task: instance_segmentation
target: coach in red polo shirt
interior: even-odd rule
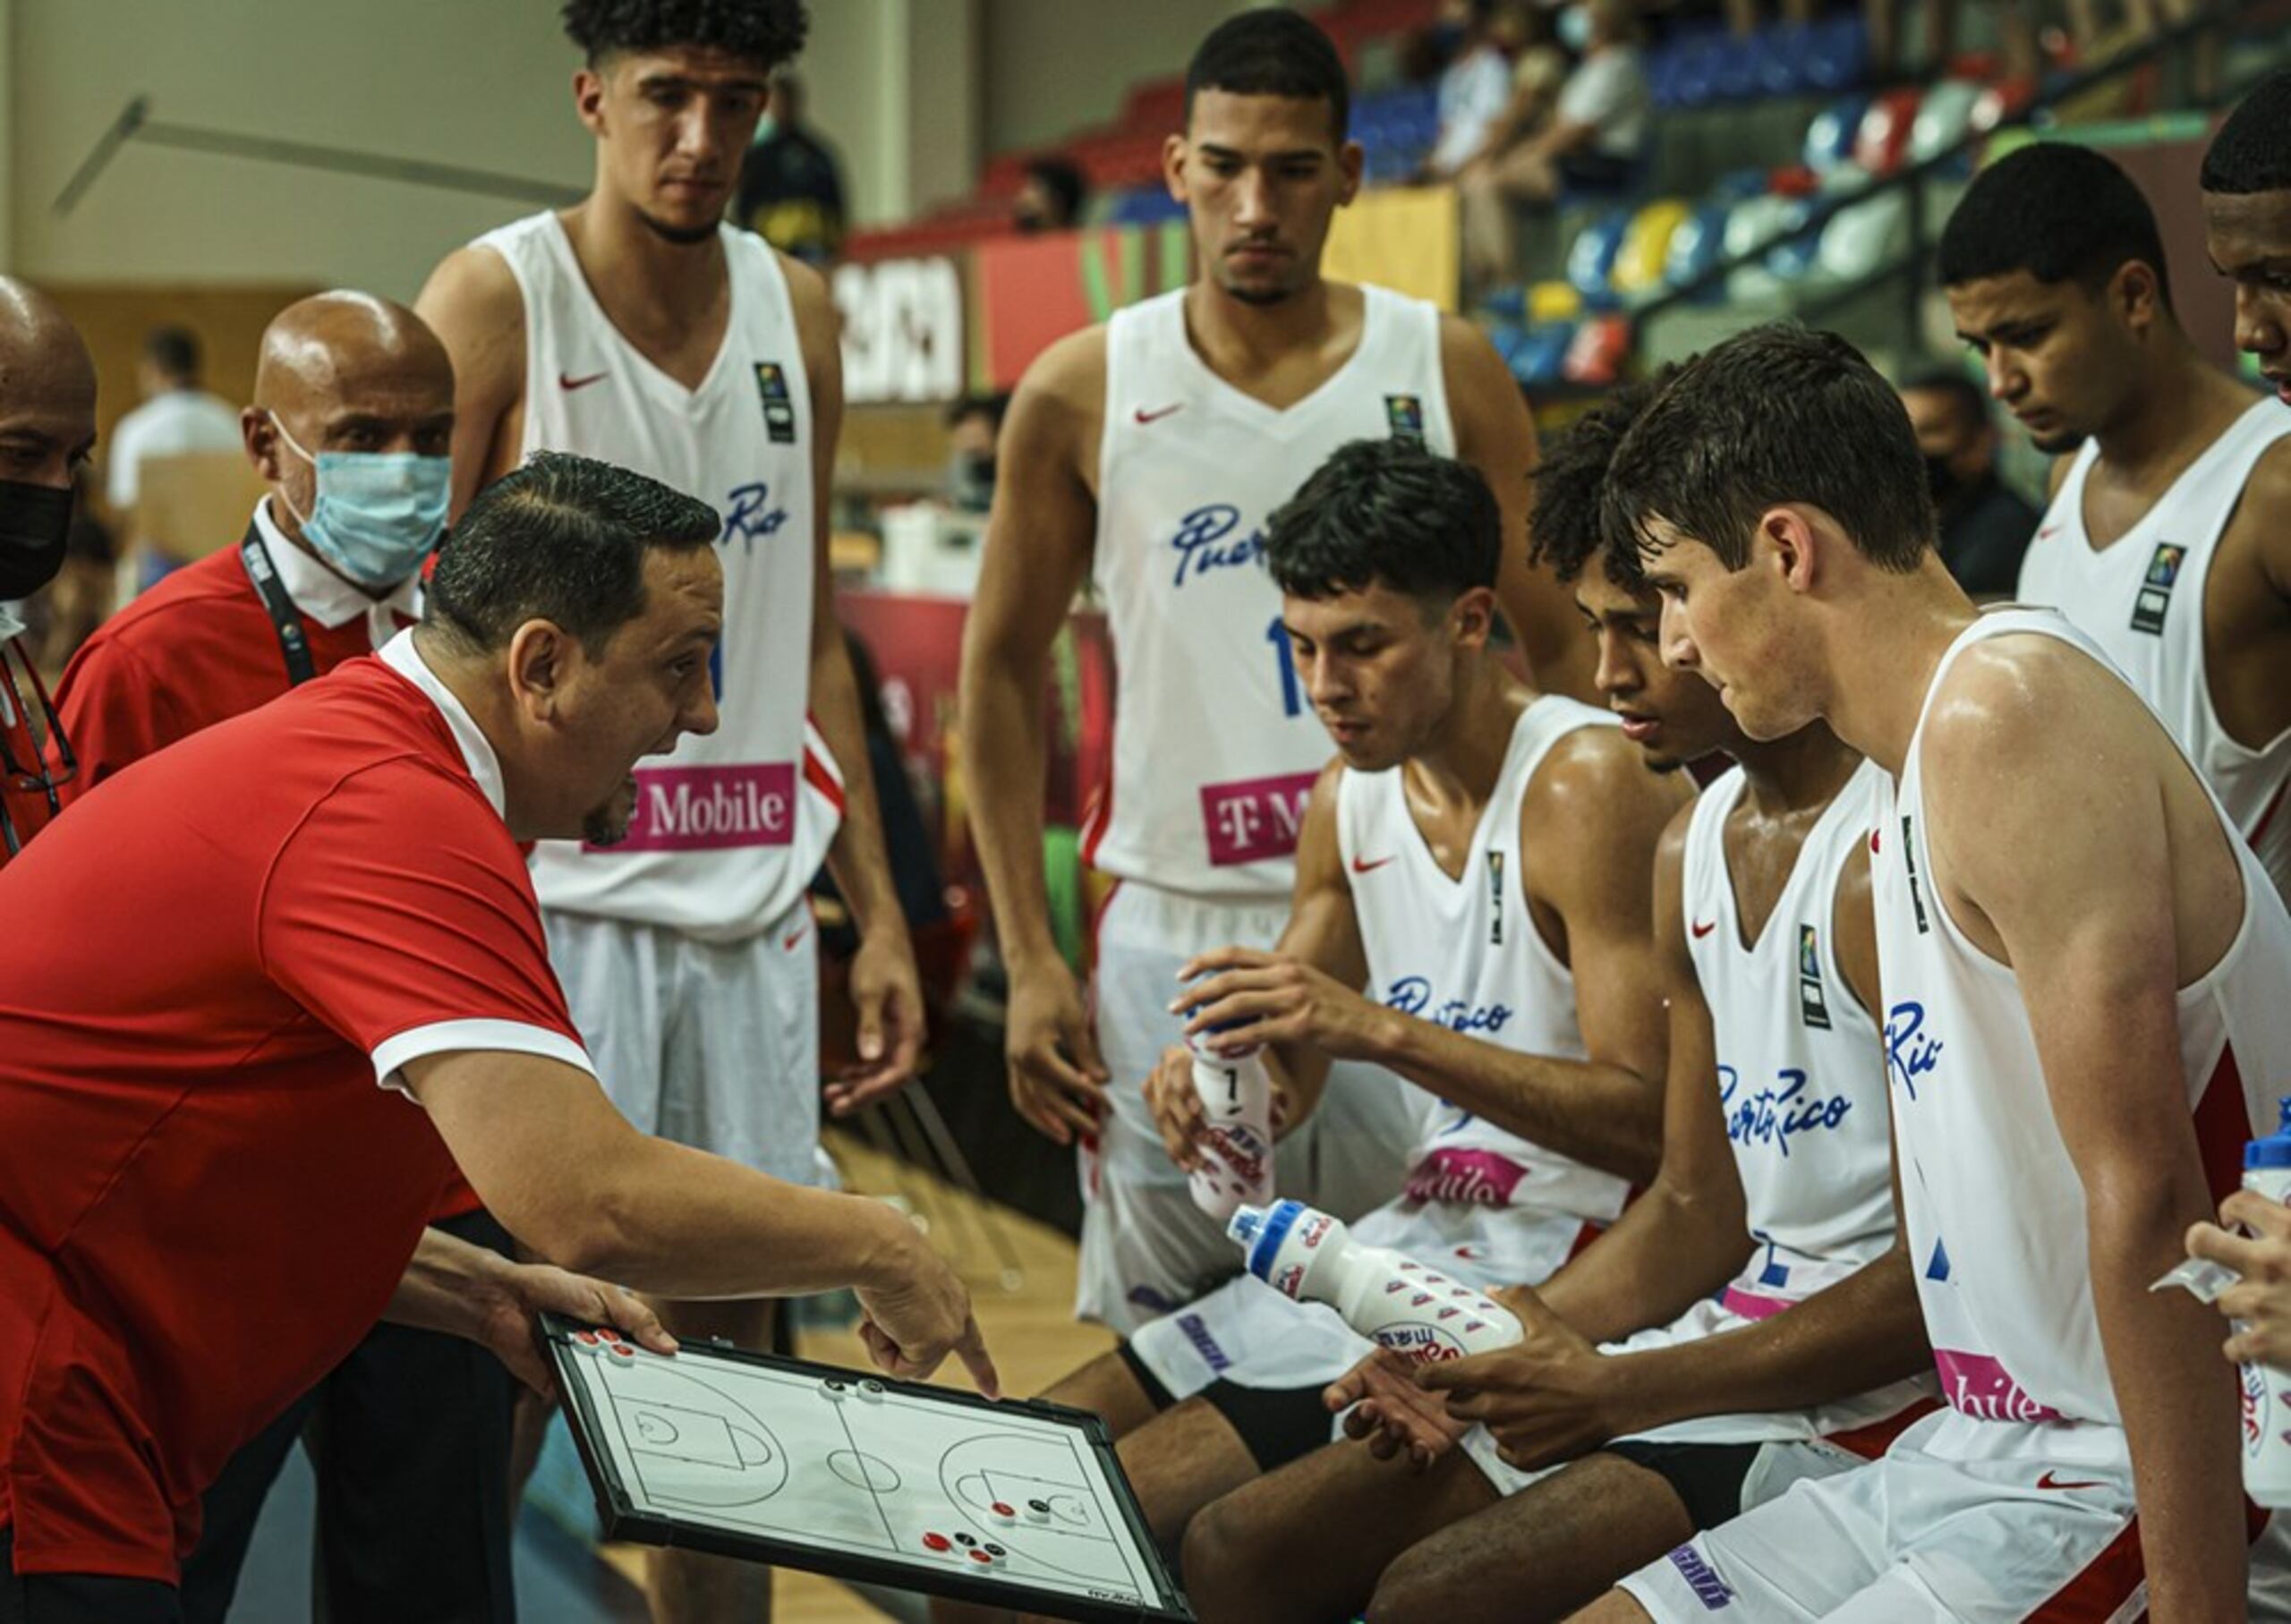
[[[198,1496],[235,1450],[336,1363],[386,1311],[453,1329],[455,1292],[406,1271],[456,1162],[508,1229],[545,1259],[670,1297],[728,1297],[856,1286],[871,1321],[862,1333],[885,1369],[912,1374],[957,1350],[990,1392],[996,1383],[959,1282],[905,1221],[877,1202],[803,1187],[634,1132],[600,1091],[550,969],[518,840],[622,838],[634,806],[634,761],[716,725],[709,665],[722,608],[713,511],[650,480],[583,458],[542,456],[482,492],[439,560],[422,627],[261,709],[206,730],[98,786],[0,876],[0,917],[68,920],[71,927],[0,941],[0,1538],[24,1594],[50,1576],[108,1585],[107,1618],[177,1620],[176,1563],[196,1539]]]
[[[297,302],[274,319],[261,338],[252,404],[243,415],[247,453],[268,487],[238,543],[166,576],[93,633],[64,673],[56,706],[80,761],[66,802],[158,750],[258,706],[384,644],[416,617],[419,572],[439,540],[449,489],[454,377],[445,348],[412,310],[362,293],[336,291]],[[183,1569],[186,1624],[224,1624],[266,1494],[309,1423],[327,1440],[311,1460],[318,1479],[313,1586],[332,1624],[421,1618],[515,1624],[508,1471],[515,1384],[502,1362],[460,1337],[383,1323],[345,1362],[238,1453],[204,1497],[202,1539]],[[511,1240],[459,1180],[431,1220],[444,1232],[506,1254]]]
[[[73,471],[87,459],[95,440],[96,377],[91,359],[79,334],[48,297],[13,278],[0,277],[0,867],[51,818],[69,775],[71,756],[47,738],[54,719],[11,604],[42,589],[62,567],[72,514]]]

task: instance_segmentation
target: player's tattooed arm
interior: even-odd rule
[[[1653,952],[1668,1014],[1668,1068],[1662,1105],[1660,1165],[1651,1184],[1605,1233],[1545,1284],[1539,1295],[1553,1313],[1592,1342],[1616,1339],[1645,1326],[1666,1323],[1699,1298],[1709,1296],[1729,1280],[1750,1253],[1745,1200],[1715,1084],[1716,1060],[1713,1022],[1688,948],[1682,899],[1685,838],[1694,809],[1691,802],[1674,815],[1656,854]]]
[[[1091,485],[1104,389],[1105,344],[1102,327],[1062,339],[1032,364],[1010,404],[998,448],[998,476],[977,589],[965,630],[960,690],[960,763],[1000,947],[1010,976],[1006,1045],[1012,1103],[1021,1117],[1060,1144],[1096,1128],[1107,1080],[1078,986],[1052,935],[1043,868],[1043,705],[1052,647],[1088,570],[1094,541],[1096,505]]]
[[[2012,965],[2032,1030],[2055,1124],[2085,1193],[2092,1300],[2111,1382],[2130,1444],[2151,1607],[2158,1618],[2241,1617],[2246,1562],[2233,1379],[2218,1356],[2217,1318],[2187,1293],[2149,1293],[2147,1284],[2179,1262],[2185,1231],[2212,1211],[2184,1080],[2176,990],[2224,952],[2240,910],[2226,897],[2184,897],[2227,847],[2208,831],[2174,847],[2172,817],[2193,826],[2201,788],[2138,699],[2099,666],[2049,639],[1997,639],[1961,656],[1928,714],[1924,753],[1928,830],[1941,905],[1972,941]],[[2075,816],[2059,815],[2064,786],[2076,786]]]
[[[490,249],[470,246],[456,250],[438,265],[417,300],[414,310],[444,343],[454,366],[456,421],[452,442],[452,516],[457,520],[478,489],[515,466],[522,433],[526,355],[523,294],[506,260]]]
[[[1528,659],[1532,679],[1538,688],[1598,704],[1592,683],[1593,663],[1572,599],[1548,569],[1530,564],[1527,541],[1537,445],[1533,421],[1517,382],[1478,326],[1461,317],[1444,316],[1440,328],[1443,364],[1460,459],[1479,469],[1497,499],[1503,526],[1496,591],[1504,616]]]

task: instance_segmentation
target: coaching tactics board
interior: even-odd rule
[[[540,1335],[559,1373],[572,1429],[598,1498],[606,1537],[684,1547],[1084,1620],[1189,1620],[1191,1616],[1154,1547],[1101,1419],[1086,1412],[1036,1401],[1001,1400],[709,1343],[686,1343],[675,1356],[654,1355],[614,1334],[545,1315]]]

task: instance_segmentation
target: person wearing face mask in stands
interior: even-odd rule
[[[412,311],[359,292],[329,292],[297,302],[277,316],[263,336],[254,399],[241,421],[247,454],[270,489],[257,505],[243,540],[171,575],[98,630],[65,669],[57,705],[83,766],[68,794],[81,795],[136,761],[215,723],[254,708],[347,659],[370,652],[415,617],[419,572],[439,538],[449,494],[453,372],[443,345]]]
[[[413,311],[362,293],[339,291],[307,298],[281,312],[263,336],[253,404],[241,419],[247,454],[268,487],[241,541],[171,574],[97,631],[68,667],[58,692],[58,710],[81,758],[70,795],[81,795],[142,759],[377,650],[415,619],[420,570],[439,542],[449,497],[454,374],[444,346]],[[187,1624],[221,1624],[265,1495],[307,1424],[320,1437],[314,1585],[335,1624],[388,1617],[513,1620],[507,1467],[514,1382],[506,1366],[483,1347],[440,1332],[388,1323],[376,1327],[346,1361],[237,1454],[204,1498],[204,1532],[182,1572]],[[508,1235],[458,1180],[431,1220],[450,1236],[507,1254]]]
[[[1960,371],[1946,367],[1917,376],[1898,390],[1917,437],[1939,521],[1939,546],[1943,561],[1965,591],[1978,599],[2009,597],[2014,593],[2022,559],[2042,516],[2037,509],[1999,479],[1996,465],[1999,440],[1985,392]]]
[[[19,281],[0,276],[0,867],[59,810],[61,790],[74,770],[74,757],[21,636],[26,625],[13,607],[47,585],[63,568],[72,517],[72,475],[94,446],[96,380],[92,361],[79,334],[48,298]]]

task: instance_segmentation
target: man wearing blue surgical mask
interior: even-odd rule
[[[421,570],[439,542],[449,493],[454,373],[444,346],[412,310],[362,293],[339,291],[304,299],[278,314],[263,336],[252,405],[242,416],[244,447],[268,488],[240,541],[168,576],[97,631],[66,668],[56,705],[81,760],[66,803],[144,757],[375,650],[416,618]],[[221,1624],[265,1493],[307,1423],[324,1436],[314,1569],[328,1616],[338,1621],[387,1617],[512,1620],[507,1475],[513,1380],[491,1353],[443,1334],[385,1323],[328,1378],[237,1456],[206,1496],[202,1541],[183,1569],[183,1603],[187,1624]],[[506,1253],[509,1237],[457,1179],[432,1215],[434,1228]]]

